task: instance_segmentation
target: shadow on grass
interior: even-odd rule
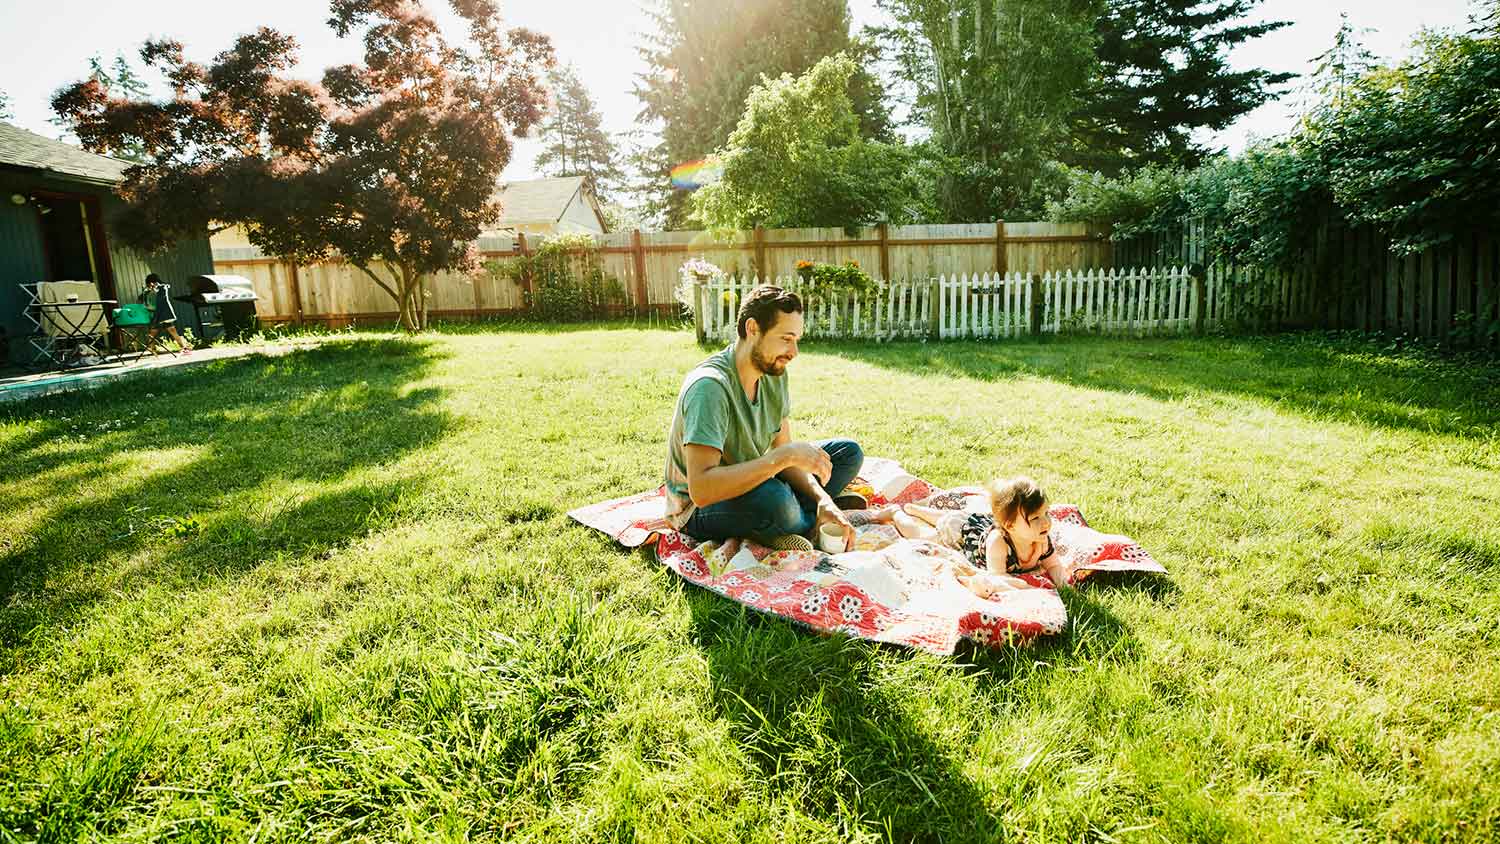
[[[453,423],[438,406],[440,390],[408,388],[431,368],[441,351],[428,344],[392,339],[355,339],[276,357],[255,357],[216,362],[192,370],[114,384],[88,393],[40,399],[21,408],[36,426],[0,468],[0,490],[33,478],[42,488],[24,496],[7,491],[4,504],[38,510],[38,529],[10,540],[0,550],[0,647],[6,648],[77,615],[106,593],[106,585],[89,578],[66,582],[111,560],[134,563],[126,579],[130,583],[183,582],[246,571],[274,556],[337,546],[381,524],[393,503],[424,483],[420,477],[380,484],[347,481],[352,472],[387,463],[440,439]],[[293,497],[269,514],[260,511],[257,490],[289,481],[312,486],[310,497]],[[118,483],[96,483],[111,472],[121,475]]]
[[[1248,398],[1316,417],[1337,419],[1373,427],[1480,437],[1500,425],[1500,367],[1458,364],[1410,354],[1388,355],[1368,341],[1331,339],[1318,335],[1279,335],[1232,339],[1125,339],[1073,337],[1041,342],[1031,341],[867,344],[827,343],[809,349],[901,372],[955,376],[990,381],[1029,376],[1086,388],[1138,394],[1162,400],[1175,400],[1207,394]]]
[[[694,337],[693,320],[653,313],[644,315],[625,314],[620,316],[571,322],[548,321],[525,315],[509,315],[491,316],[476,320],[435,320],[430,324],[429,333],[450,336],[469,336],[495,334],[563,335],[583,332],[606,331],[651,330],[682,331],[687,339]],[[332,329],[315,326],[298,327],[290,324],[278,326],[264,335],[271,340],[295,337],[361,338],[388,337],[399,332],[394,323],[367,323],[352,328]],[[703,348],[721,349],[724,343],[710,343]]]
[[[927,729],[912,720],[912,696],[922,691],[881,682],[883,657],[918,658],[907,649],[838,636],[821,636],[791,622],[762,615],[709,591],[684,585],[692,617],[692,636],[707,658],[713,694],[721,715],[734,724],[737,738],[779,793],[795,792],[802,809],[852,834],[850,824],[865,825],[894,840],[992,841],[1004,835],[1003,818],[962,770],[962,760],[933,742]],[[1137,658],[1137,641],[1125,625],[1090,594],[1071,590],[1063,595],[1071,620],[1068,633],[1029,646],[984,648],[963,641],[954,662],[969,663],[963,670],[987,686],[983,693],[1003,706],[1020,703],[1006,685],[1019,678],[1048,683],[1051,662],[1062,658],[1128,660]]]
[[[650,329],[655,330],[681,331],[690,339],[693,335],[693,322],[679,317],[668,317],[653,313],[642,315],[625,315],[617,317],[569,322],[544,321],[529,317],[497,317],[476,321],[446,322],[434,325],[434,329],[444,334],[459,335],[494,334],[512,334],[519,333],[553,335],[597,331]]]
[[[878,646],[842,636],[820,636],[785,620],[764,617],[709,591],[689,587],[686,594],[692,615],[692,635],[708,661],[713,696],[720,715],[733,724],[738,742],[756,762],[777,795],[795,794],[800,809],[852,834],[854,824],[880,829],[894,839],[993,840],[1001,825],[955,760],[933,743],[908,714],[907,701],[893,700],[880,690]]]
[[[1500,570],[1500,543],[1490,537],[1459,532],[1449,527],[1440,526],[1426,529],[1416,529],[1400,525],[1386,519],[1380,519],[1365,530],[1365,537],[1376,550],[1397,553],[1416,565],[1431,564],[1431,570],[1440,577],[1450,577],[1456,575],[1479,576],[1491,576]]]
[[[987,648],[966,640],[960,643],[959,655],[972,666],[971,672],[993,682],[992,696],[1002,701],[1023,699],[1030,692],[1019,685],[1026,682],[1045,681],[1056,663],[1129,663],[1140,659],[1140,642],[1126,624],[1106,606],[1097,594],[1101,591],[1140,591],[1154,597],[1176,595],[1177,588],[1166,578],[1138,576],[1122,573],[1103,578],[1096,576],[1081,588],[1063,590],[1060,594],[1068,615],[1068,629],[1061,635],[1037,639],[1030,644]]]

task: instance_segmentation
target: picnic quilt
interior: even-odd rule
[[[952,654],[962,638],[984,645],[1019,643],[1063,631],[1068,623],[1064,605],[1044,574],[1022,577],[1034,588],[1007,590],[983,599],[960,583],[954,573],[964,565],[962,554],[934,542],[902,538],[891,524],[857,524],[855,549],[842,553],[775,551],[748,540],[700,541],[673,529],[664,519],[664,492],[658,489],[573,510],[569,516],[631,548],[652,542],[658,560],[686,580],[756,610],[787,618],[819,631],[843,633],[865,639],[908,646],[938,654]],[[1051,506],[1053,544],[1076,584],[1100,572],[1127,571],[1165,573],[1165,569],[1130,538],[1091,529],[1076,506],[1061,504]],[[976,488],[941,489],[904,471],[897,462],[868,456],[850,490],[864,495],[872,507],[919,502],[958,510],[975,502],[968,497],[983,494]]]

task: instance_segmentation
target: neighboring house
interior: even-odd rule
[[[602,209],[587,179],[581,175],[503,183],[497,197],[502,207],[500,220],[483,234],[489,236],[524,234],[530,237],[572,233],[605,234],[608,229]]]
[[[124,206],[113,190],[122,181],[127,162],[95,154],[0,121],[0,329],[4,330],[11,360],[24,361],[31,357],[24,338],[33,328],[23,312],[27,298],[19,285],[40,281],[93,280],[105,300],[134,301],[143,288],[144,276],[154,271],[170,284],[174,295],[187,295],[186,280],[191,276],[214,271],[208,236],[183,241],[164,254],[145,256],[111,240],[110,223]]]
[[[510,238],[519,233],[535,238],[570,233],[605,234],[608,230],[602,209],[585,176],[537,179],[503,184],[495,197],[503,206],[499,220],[480,234],[482,238]],[[222,261],[258,257],[262,253],[251,245],[242,227],[233,226],[214,233],[211,240],[214,252]]]

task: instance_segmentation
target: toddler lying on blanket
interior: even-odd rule
[[[893,524],[903,537],[933,541],[962,553],[969,564],[966,570],[955,570],[955,575],[967,588],[984,598],[1006,589],[1029,588],[1029,584],[1014,575],[1044,572],[1056,587],[1069,583],[1067,567],[1057,556],[1049,534],[1051,527],[1045,492],[1030,477],[1020,476],[1006,480],[996,479],[983,486],[989,503],[988,511],[963,510],[962,496],[949,494],[927,504],[896,505],[871,512],[870,522]]]

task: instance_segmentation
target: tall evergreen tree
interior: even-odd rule
[[[668,175],[673,166],[702,159],[724,144],[744,113],[747,94],[762,76],[801,75],[826,56],[842,52],[855,58],[862,66],[849,85],[863,137],[887,138],[890,134],[889,118],[881,99],[883,85],[865,68],[874,58],[872,45],[851,38],[847,0],[760,0],[752,4],[731,0],[663,0],[650,14],[657,28],[640,50],[649,68],[640,77],[635,91],[642,103],[641,119],[660,128],[660,140],[646,151],[641,162],[646,188],[645,205],[663,208],[666,223],[674,228],[685,224],[689,213],[685,193],[671,189]]]
[[[541,127],[540,135],[547,144],[535,159],[538,169],[550,176],[587,176],[592,183],[597,196],[604,201],[623,184],[625,178],[612,139],[602,126],[602,119],[594,102],[573,65],[552,70],[549,77],[553,101],[552,117]]]
[[[987,221],[1009,216],[1041,214],[1045,198],[1042,181],[1066,141],[1069,116],[1096,63],[1090,34],[1102,7],[1102,0],[878,0],[895,24],[872,31],[891,47],[898,71],[913,96],[910,120],[927,128],[940,165],[934,203],[947,222]]]
[[[1197,128],[1224,129],[1237,118],[1279,95],[1278,87],[1296,75],[1260,69],[1232,70],[1227,55],[1234,47],[1288,25],[1288,21],[1243,23],[1261,0],[1110,0],[1094,26],[1099,69],[1073,118],[1072,143],[1062,159],[1069,164],[1112,174],[1150,164],[1196,166],[1211,151],[1193,142],[1190,135]]]

